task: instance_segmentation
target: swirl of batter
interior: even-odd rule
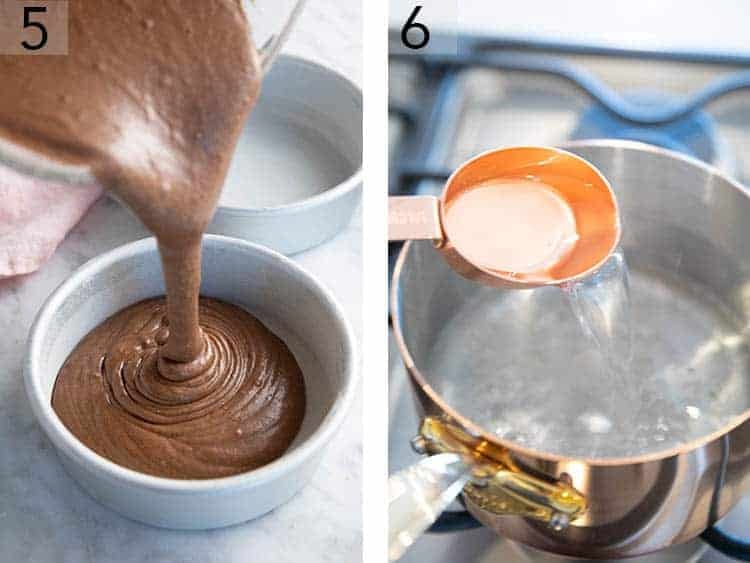
[[[161,356],[160,351],[169,334],[165,300],[158,298],[143,301],[120,311],[88,334],[70,355],[59,373],[53,393],[52,406],[66,427],[90,449],[122,466],[153,475],[175,478],[211,478],[231,475],[259,467],[281,456],[299,431],[305,411],[305,390],[301,370],[287,346],[258,320],[241,308],[214,299],[200,298],[200,316],[203,350],[190,364],[173,362]]]

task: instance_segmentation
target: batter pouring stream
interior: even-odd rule
[[[166,303],[149,301],[119,312],[87,336],[73,352],[59,374],[53,395],[53,407],[69,429],[90,448],[124,466],[158,475],[183,478],[219,477],[257,467],[281,455],[298,432],[304,412],[305,395],[300,370],[287,347],[249,314],[235,307],[214,301],[199,302],[201,237],[212,216],[236,141],[259,90],[261,76],[258,55],[250,39],[249,26],[238,0],[207,0],[200,2],[130,0],[118,2],[90,0],[70,3],[68,56],[0,56],[0,136],[55,160],[90,166],[99,181],[130,208],[157,237],[166,286]]]

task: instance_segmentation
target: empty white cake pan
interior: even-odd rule
[[[261,96],[241,135],[226,179],[219,206],[207,232],[242,238],[287,254],[292,254],[320,244],[346,227],[359,203],[362,180],[362,97],[359,88],[340,74],[317,63],[296,57],[283,55],[278,58],[263,82]]]

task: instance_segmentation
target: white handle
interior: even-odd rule
[[[297,0],[284,25],[278,33],[271,36],[259,50],[261,65],[261,69],[264,76],[268,71],[278,55],[283,45],[287,39],[307,0]]]
[[[457,454],[443,453],[422,459],[417,463],[389,477],[389,561],[397,561],[406,550],[440,515],[459,495],[471,477],[471,470]]]

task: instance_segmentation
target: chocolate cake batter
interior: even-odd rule
[[[122,310],[95,329],[82,340],[61,369],[54,389],[53,406],[63,422],[93,450],[116,463],[147,473],[176,478],[203,478],[230,475],[264,465],[280,456],[297,433],[304,410],[304,391],[300,369],[286,346],[250,314],[234,306],[213,299],[201,298],[200,314],[205,350],[189,375],[179,366],[168,372],[158,366],[160,347],[167,340],[166,307],[163,299],[146,300]]]
[[[261,465],[280,455],[298,432],[304,409],[304,392],[300,371],[288,349],[252,317],[236,308],[207,301],[199,312],[201,236],[213,214],[236,140],[260,89],[260,65],[239,0],[180,1],[176,0],[75,0],[69,7],[69,56],[0,56],[0,135],[55,160],[90,166],[101,183],[136,213],[158,240],[167,291],[165,322],[153,332],[158,306],[151,301],[119,313],[95,330],[75,350],[59,374],[52,404],[65,424],[85,445],[123,465],[158,475],[186,478],[223,476]],[[277,394],[259,393],[259,389],[276,388]]]

